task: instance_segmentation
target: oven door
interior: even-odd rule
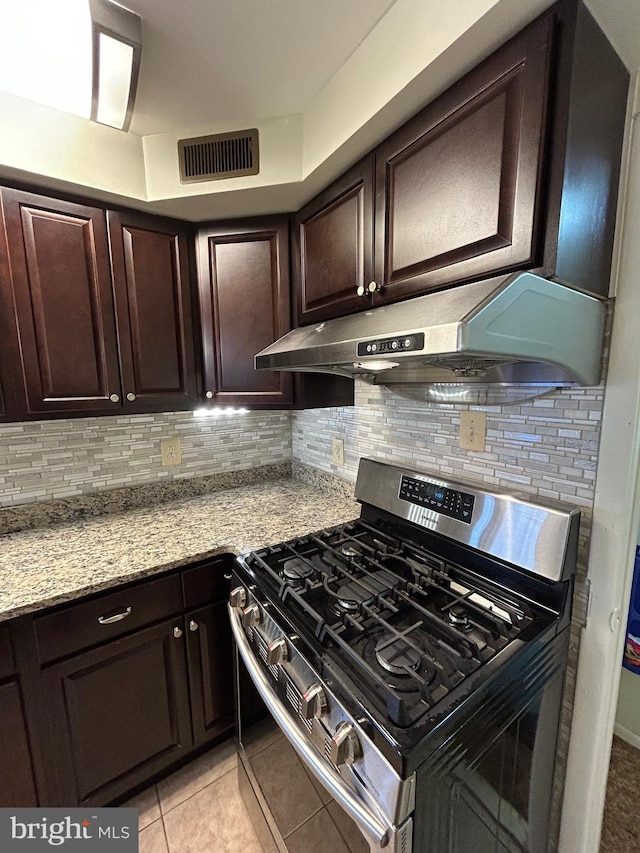
[[[411,817],[398,829],[391,825],[367,803],[317,751],[307,738],[271,685],[257,660],[240,623],[237,609],[228,607],[236,645],[236,687],[237,691],[240,789],[265,853],[278,850],[284,853],[325,853],[329,850],[335,853],[411,853],[412,822]]]

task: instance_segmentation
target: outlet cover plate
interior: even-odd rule
[[[181,444],[179,438],[171,438],[161,440],[161,451],[162,465],[165,467],[180,465],[181,461]]]
[[[486,443],[486,413],[478,411],[469,410],[460,412],[460,428],[459,445],[461,449],[471,450],[478,452],[484,452]]]
[[[341,439],[332,439],[332,463],[339,465],[344,465],[344,441]]]

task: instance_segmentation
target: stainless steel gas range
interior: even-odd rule
[[[236,646],[241,788],[267,849],[412,853],[542,853],[548,851],[555,761],[580,513],[566,505],[535,502],[521,495],[498,493],[362,458],[355,487],[362,515],[352,522],[245,555],[236,560],[229,610]],[[306,786],[316,794],[307,817],[297,808]]]

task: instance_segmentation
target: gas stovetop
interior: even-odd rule
[[[440,721],[471,712],[485,687],[499,693],[503,672],[508,682],[516,668],[568,625],[580,518],[577,509],[436,478],[363,458],[360,463],[355,495],[362,505],[360,519],[244,555],[237,560],[238,589],[234,590],[232,606],[243,608],[240,620],[272,678],[297,681],[296,661],[300,655],[353,718],[367,722],[369,735],[391,760],[416,760],[417,752]],[[303,679],[299,691],[303,708],[309,684]]]
[[[335,661],[347,670],[395,726],[406,727],[413,724],[471,674],[526,631],[542,615],[529,604],[508,593],[414,544],[357,521],[248,555],[245,565],[267,586],[297,629],[312,637]]]

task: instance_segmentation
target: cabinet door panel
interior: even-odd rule
[[[188,752],[191,742],[185,659],[184,637],[174,638],[173,629],[183,623],[179,620],[165,623],[57,664],[44,671],[43,680],[50,701],[48,709],[50,728],[55,733],[54,750],[63,799],[69,803],[104,803],[146,779],[155,772]]]
[[[232,642],[226,602],[189,613],[186,617],[189,641],[189,675],[195,745],[199,745],[233,727],[234,707]]]
[[[250,222],[222,223],[201,229],[198,240],[199,256],[199,283],[204,355],[205,389],[214,401],[237,404],[286,405],[292,401],[292,383],[290,375],[268,371],[255,371],[254,355],[290,329],[288,254],[288,222],[283,216]]]
[[[148,410],[164,406],[169,410],[189,408],[195,399],[195,356],[193,342],[187,232],[184,224],[143,214],[108,212],[118,319],[120,333],[123,387],[129,409]]]
[[[373,157],[369,156],[346,173],[301,210],[296,216],[294,229],[295,239],[294,278],[297,301],[297,325],[315,322],[362,309],[368,304],[355,293],[359,285],[366,287],[373,275]]]
[[[30,807],[38,805],[31,753],[25,723],[22,698],[18,681],[15,679],[0,686],[0,729],[2,733],[2,748],[0,752],[0,807]]]
[[[536,261],[541,201],[540,181],[544,148],[552,17],[546,16],[506,45],[450,89],[379,147],[376,170],[376,278],[383,286],[382,301],[388,301],[526,265]]]
[[[29,412],[88,410],[113,407],[110,394],[119,395],[115,403],[119,407],[120,391],[115,322],[104,214],[99,210],[9,190],[2,191],[13,294]]]

